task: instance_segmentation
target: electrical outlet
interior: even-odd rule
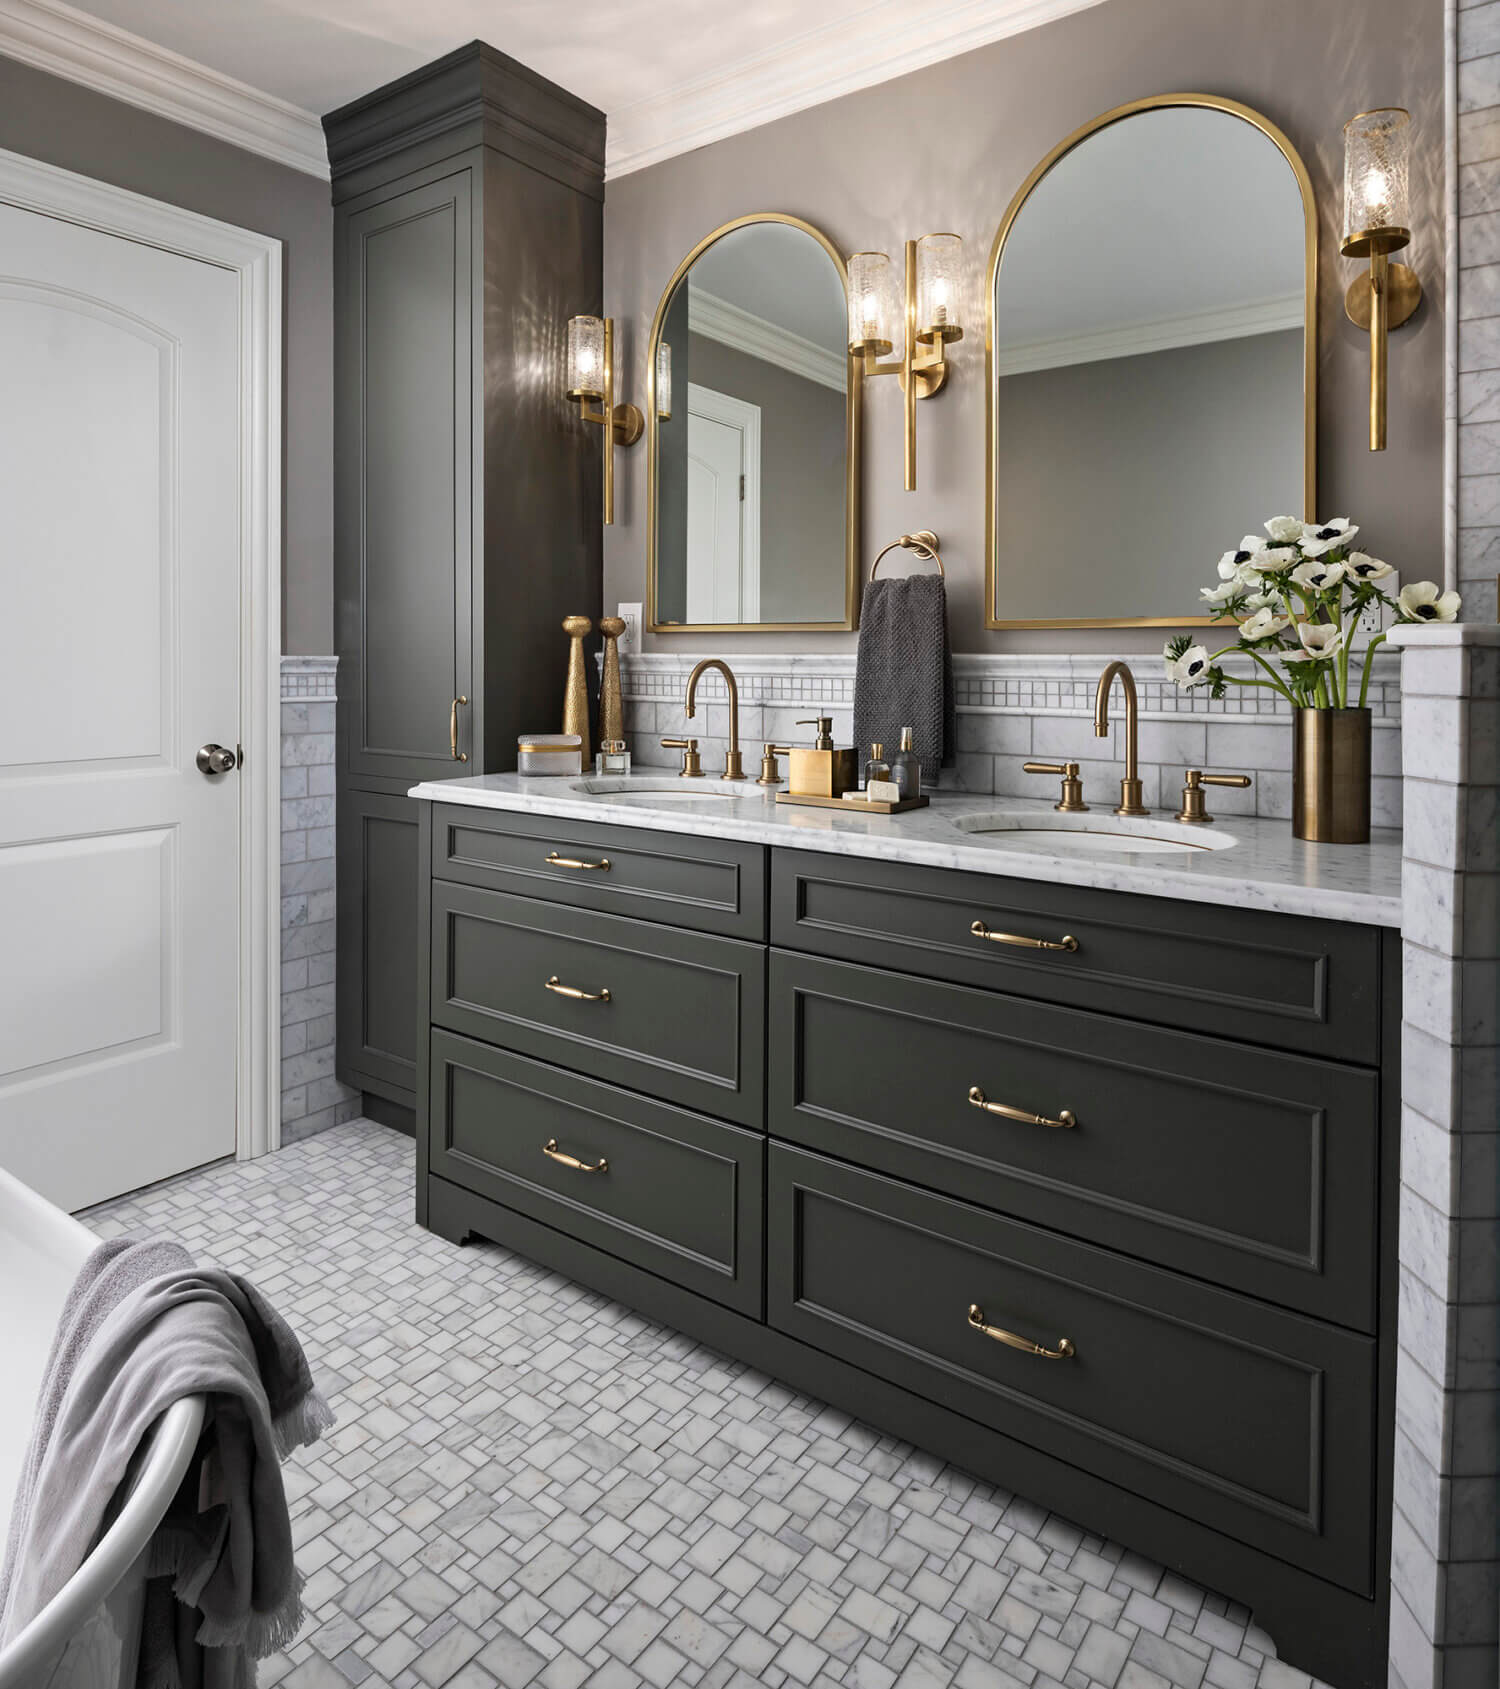
[[[642,603],[622,603],[617,605],[616,616],[627,624],[618,641],[618,649],[622,655],[638,655],[641,650]]]
[[[1357,651],[1363,649],[1369,644],[1370,640],[1393,624],[1393,615],[1377,600],[1372,600],[1364,608],[1354,626],[1350,648]],[[1398,595],[1400,588],[1399,573],[1393,573],[1381,579],[1380,586],[1392,599]]]

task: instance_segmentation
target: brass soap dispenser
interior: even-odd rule
[[[832,716],[821,715],[799,721],[796,725],[815,725],[817,732],[813,748],[792,746],[789,753],[789,795],[831,798],[841,798],[844,792],[857,788],[859,775],[857,754],[853,747],[835,748],[832,736]]]

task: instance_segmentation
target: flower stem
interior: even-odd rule
[[[1367,707],[1367,693],[1373,665],[1372,661],[1375,650],[1389,637],[1385,631],[1371,639],[1364,655],[1362,677],[1358,697],[1358,706],[1361,710]]]
[[[1290,691],[1267,661],[1254,650],[1247,647],[1247,652],[1251,657],[1270,677],[1269,682],[1243,682],[1239,684],[1269,685],[1282,694],[1295,709],[1296,701]]]

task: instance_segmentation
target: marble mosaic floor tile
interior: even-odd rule
[[[96,1209],[85,1218],[100,1235],[162,1235],[253,1279],[298,1330],[339,1424],[286,1469],[309,1619],[295,1644],[262,1665],[260,1683],[290,1689],[644,1689],[1309,1689],[1311,1678],[1282,1664],[1246,1609],[496,1246],[452,1247],[412,1222],[413,1144],[380,1126],[356,1119],[253,1163],[223,1163]]]

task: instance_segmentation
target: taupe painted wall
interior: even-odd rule
[[[332,214],[328,183],[0,56],[0,147],[282,240],[283,244],[284,323],[284,464],[283,650],[294,654],[317,654],[332,651]]]
[[[1160,631],[987,633],[983,628],[984,510],[983,279],[994,231],[1012,195],[1034,164],[1070,131],[1116,103],[1178,89],[1220,93],[1261,109],[1291,136],[1311,171],[1321,217],[1319,514],[1355,516],[1374,550],[1412,577],[1442,578],[1443,242],[1443,0],[1112,0],[1079,14],[612,181],[606,190],[605,305],[618,321],[627,396],[643,402],[647,335],[661,290],[685,252],[719,223],[754,210],[785,210],[815,222],[843,252],[876,246],[898,255],[904,238],[946,228],[964,235],[970,286],[950,390],[919,407],[919,492],[903,492],[898,388],[890,378],[866,386],[863,557],[903,531],[932,526],[942,537],[956,649],[1158,650]],[[1366,439],[1368,340],[1344,320],[1340,299],[1355,269],[1337,256],[1344,119],[1363,108],[1402,103],[1414,112],[1413,204],[1416,236],[1410,257],[1427,291],[1420,315],[1391,339],[1390,450],[1372,457]],[[646,597],[645,451],[620,454],[617,520],[605,537],[605,604]],[[846,648],[854,635],[647,636],[646,648],[744,650]],[[1253,241],[1255,230],[1205,230],[1208,239]]]

